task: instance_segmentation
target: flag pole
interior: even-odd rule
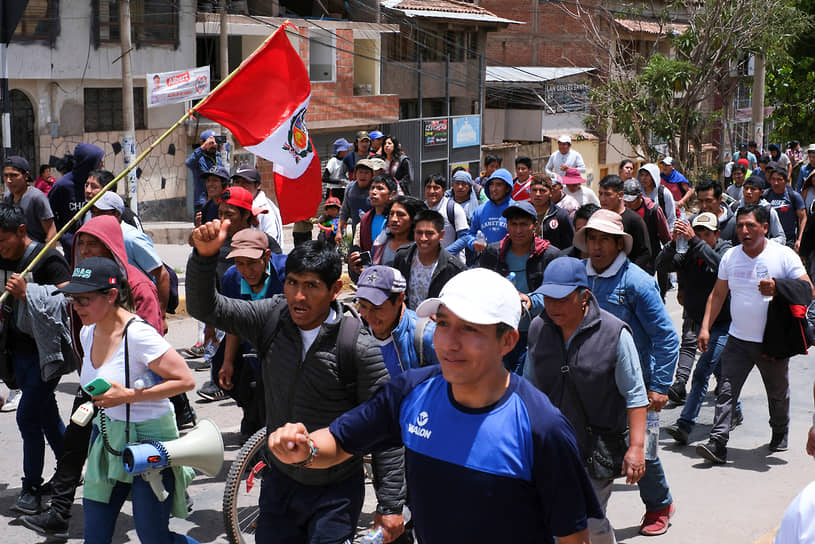
[[[102,196],[106,192],[113,188],[118,182],[126,176],[163,141],[196,112],[198,107],[204,104],[206,100],[233,79],[242,68],[242,63],[225,78],[203,99],[195,106],[189,110],[146,149],[139,155],[135,159],[130,165],[107,184],[70,219],[56,234],[53,238],[47,241],[45,245],[24,270],[20,272],[20,276],[24,276],[33,270],[36,265],[41,261],[47,251],[55,246],[56,242],[70,229],[73,224],[86,214]],[[0,296],[0,306],[4,303],[10,293],[5,290]],[[271,37],[270,35],[256,50],[262,48]],[[285,26],[291,23],[285,23],[280,26]],[[70,260],[70,255],[65,257]]]

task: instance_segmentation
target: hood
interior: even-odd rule
[[[536,234],[533,239],[533,246],[530,253],[530,258],[542,255],[550,245],[549,240],[538,237]],[[511,246],[511,241],[508,233],[499,243],[499,249],[498,249],[501,260],[505,262],[505,257]]]
[[[91,219],[82,226],[76,233],[75,238],[81,233],[87,233],[96,237],[112,252],[121,270],[127,275],[127,266],[128,262],[123,237],[122,229],[117,219],[112,216],[103,215]],[[72,262],[76,263],[79,258],[76,248],[78,244],[74,244],[72,254]]]
[[[661,185],[661,177],[660,173],[659,168],[656,164],[652,163],[647,163],[642,166],[639,171],[646,170],[650,175],[654,181],[657,188]]]
[[[73,179],[74,183],[80,183],[84,186],[86,180],[89,173],[98,167],[104,156],[104,151],[95,145],[87,143],[81,143],[76,146],[73,154],[74,160],[74,167],[72,171]]]
[[[483,186],[483,190],[487,191],[487,196],[489,200],[491,200],[489,190],[489,186],[491,182],[496,181],[505,183],[510,189],[510,193],[508,193],[508,196],[511,195],[511,192],[513,185],[497,177],[493,177],[485,182]]]

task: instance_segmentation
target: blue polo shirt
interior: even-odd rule
[[[551,543],[554,536],[564,536],[586,529],[588,516],[602,518],[602,513],[578,453],[571,425],[541,392],[520,376],[511,374],[509,388],[495,404],[479,409],[470,409],[456,402],[439,366],[408,370],[381,387],[370,400],[336,419],[329,428],[345,451],[358,455],[404,444],[409,501],[419,542],[426,544],[465,542],[473,544],[492,544],[503,541],[516,544]]]

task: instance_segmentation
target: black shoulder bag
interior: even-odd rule
[[[125,387],[130,388],[130,383],[128,337],[127,332],[130,325],[139,318],[133,317],[127,323],[123,331],[124,349]],[[100,429],[105,449],[111,454],[115,456],[122,456],[122,451],[115,450],[108,442],[106,430],[106,421],[107,417],[104,411],[104,408],[100,408]],[[130,444],[130,403],[125,403],[126,417],[126,427],[125,431],[126,439],[125,444]]]
[[[586,456],[583,460],[588,473],[592,478],[600,480],[611,480],[622,476],[623,460],[628,448],[628,431],[611,431],[598,429],[590,424],[581,398],[574,383],[571,378],[568,365],[564,365],[561,370],[563,377],[576,401],[585,425],[585,431],[587,439],[586,450]]]

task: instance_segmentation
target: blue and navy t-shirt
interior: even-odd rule
[[[404,444],[409,501],[419,542],[423,544],[458,542],[493,544],[497,542],[530,543],[553,542],[553,536],[564,536],[586,529],[588,516],[602,518],[602,513],[578,453],[572,427],[546,396],[521,377],[511,374],[509,388],[496,404],[480,409],[469,409],[457,403],[438,366],[409,370],[388,382],[368,401],[338,418],[329,427],[344,451],[357,455]]]

